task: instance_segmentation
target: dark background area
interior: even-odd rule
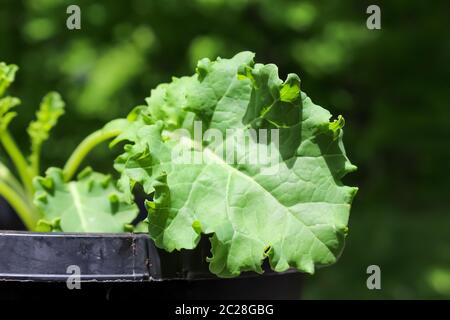
[[[136,105],[143,103],[151,88],[176,76],[192,74],[199,58],[229,57],[242,50],[255,51],[258,62],[278,64],[282,78],[289,72],[300,74],[302,89],[317,103],[330,110],[334,115],[342,114],[347,122],[344,140],[349,157],[360,169],[345,178],[345,183],[360,187],[351,212],[349,237],[342,258],[336,265],[318,270],[316,275],[307,277],[302,293],[303,298],[450,298],[450,199],[449,195],[450,131],[449,79],[450,73],[450,1],[369,1],[193,0],[189,1],[163,0],[97,1],[30,0],[26,1],[0,0],[0,61],[18,64],[21,68],[9,93],[21,98],[20,115],[9,127],[24,151],[28,148],[28,138],[25,130],[44,94],[51,90],[59,91],[67,103],[67,111],[44,148],[43,166],[62,166],[72,150],[85,135],[99,128],[108,120],[125,115]],[[104,146],[95,150],[88,161],[96,170],[111,172],[111,152]],[[366,286],[366,268],[373,263],[381,267],[382,289],[370,291]],[[377,3],[381,8],[382,30],[366,29],[366,7]],[[68,30],[66,9],[72,3],[81,7],[81,30]]]

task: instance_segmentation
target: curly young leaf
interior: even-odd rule
[[[268,258],[272,268],[278,272],[293,267],[312,274],[317,266],[335,263],[343,247],[351,203],[358,188],[344,186],[341,181],[344,175],[356,169],[347,158],[342,142],[343,118],[330,123],[331,113],[311,101],[300,89],[300,80],[296,74],[289,74],[285,81],[280,80],[276,65],[253,64],[253,53],[243,52],[230,59],[201,60],[197,68],[197,75],[189,78],[189,88],[184,97],[170,108],[177,108],[184,116],[184,126],[187,118],[202,120],[203,131],[214,128],[223,134],[223,143],[200,143],[193,138],[177,132],[161,118],[154,123],[140,123],[127,138],[133,143],[125,146],[125,151],[116,161],[116,169],[121,173],[120,186],[129,190],[138,182],[147,193],[154,192],[153,202],[147,202],[149,231],[157,246],[169,251],[196,248],[202,233],[211,235],[212,256],[209,260],[211,272],[223,277],[235,276],[244,271],[262,272],[263,259]],[[223,153],[223,147],[232,141],[235,145],[235,161],[230,161]],[[260,129],[270,132],[270,139],[264,141],[251,134]],[[265,146],[271,151],[260,155],[257,162],[253,161],[261,146]],[[202,159],[201,163],[182,161],[187,155],[189,159]],[[170,101],[161,94],[160,101]],[[173,84],[164,86],[167,93]],[[278,133],[279,144],[275,144]]]
[[[17,98],[8,96],[0,99],[0,134],[7,129],[8,125],[17,114],[17,113],[11,110],[15,107],[20,104],[20,100]],[[0,98],[15,79],[15,74],[19,68],[15,65],[8,65],[3,62],[0,62]]]
[[[138,211],[137,206],[124,203],[121,199],[121,195],[109,176],[87,170],[79,174],[78,181],[64,182],[62,170],[57,168],[48,168],[45,177],[35,178],[34,185],[36,189],[35,198],[35,203],[42,213],[44,218],[38,223],[38,229],[44,231],[85,232],[123,232],[125,225],[131,223],[137,215]]]
[[[17,72],[18,68],[17,66],[12,64],[10,65],[5,64],[4,62],[0,62],[0,97],[3,95],[6,90],[14,80],[15,78],[15,73]]]
[[[20,100],[18,98],[7,96],[8,97],[1,98],[0,101],[0,135],[5,130],[6,130],[9,124],[12,120],[17,114],[16,112],[12,111],[11,110],[15,107],[20,104]]]
[[[168,129],[175,129],[181,127],[185,118],[186,114],[185,110],[181,110],[179,106],[186,104],[186,96],[195,82],[195,77],[191,77],[173,78],[170,84],[165,83],[158,86],[151,91],[151,96],[146,99],[148,106],[148,110],[149,116],[153,121],[162,120]]]
[[[36,114],[36,120],[32,121],[27,129],[31,142],[31,150],[30,161],[32,166],[38,174],[40,152],[42,144],[49,138],[49,134],[52,128],[56,125],[58,120],[64,113],[64,108],[65,104],[58,93],[54,92],[50,92],[44,97]]]

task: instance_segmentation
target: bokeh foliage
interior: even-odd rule
[[[51,90],[59,91],[67,103],[67,112],[44,148],[43,166],[54,165],[60,166],[84,135],[100,127],[107,120],[126,115],[133,106],[143,103],[151,88],[176,76],[191,74],[200,57],[231,56],[242,49],[257,52],[258,61],[279,65],[281,75],[296,71],[302,79],[302,87],[315,102],[346,118],[345,141],[350,159],[360,167],[358,172],[347,177],[347,183],[361,187],[351,214],[348,244],[341,261],[335,266],[321,270],[305,281],[304,298],[450,298],[450,205],[447,166],[450,161],[449,91],[450,43],[448,31],[449,1],[378,1],[382,11],[382,30],[371,31],[365,28],[367,1],[227,0],[181,0],[75,1],[82,9],[82,30],[72,32],[65,27],[67,6],[74,1],[52,0],[2,0],[0,14],[0,60],[20,65],[20,70],[11,93],[21,98],[20,115],[10,127],[23,149],[29,148],[25,129],[44,94]],[[379,264],[382,271],[382,291],[369,291],[366,287],[366,267],[371,264]],[[89,160],[96,170],[110,171],[111,155],[106,146],[95,151]]]

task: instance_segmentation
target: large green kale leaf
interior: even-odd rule
[[[344,186],[340,180],[348,173],[356,169],[347,158],[342,142],[343,117],[330,122],[331,114],[325,109],[315,104],[301,91],[299,76],[290,73],[284,82],[279,78],[277,67],[272,64],[254,64],[252,52],[243,52],[230,59],[200,60],[195,75],[174,80],[155,89],[147,100],[148,107],[139,109],[134,121],[116,141],[127,140],[131,142],[125,146],[124,153],[117,158],[115,167],[122,174],[118,184],[129,196],[137,183],[148,193],[154,192],[153,201],[147,202],[149,231],[157,246],[167,250],[194,249],[203,233],[211,236],[212,255],[209,259],[211,272],[223,277],[237,276],[243,271],[262,272],[261,264],[268,257],[272,269],[280,272],[292,268],[313,274],[316,266],[332,264],[337,260],[343,247],[351,203],[358,188]]]

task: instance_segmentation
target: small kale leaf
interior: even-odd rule
[[[11,110],[15,107],[20,104],[20,100],[15,97],[7,96],[0,99],[0,134],[7,128],[12,119],[16,117],[17,113]],[[0,98],[15,79],[15,74],[19,68],[15,65],[8,65],[3,62],[0,62]]]
[[[50,92],[43,98],[39,109],[36,113],[36,120],[32,121],[27,129],[31,142],[31,149],[30,162],[32,167],[38,172],[40,152],[42,144],[49,138],[49,134],[52,128],[56,125],[58,120],[64,113],[65,104],[60,95],[55,92]]]
[[[46,177],[35,177],[34,184],[36,190],[34,202],[43,215],[43,219],[38,222],[38,229],[42,231],[87,232],[109,232],[114,233],[123,232],[125,227],[135,219],[138,213],[137,205],[124,203],[122,196],[115,186],[110,176],[94,172],[89,167],[79,174],[77,181],[65,182],[61,168],[49,168],[46,172]]]
[[[8,96],[0,99],[0,134],[8,128],[8,126],[13,119],[17,116],[17,113],[11,110],[15,107],[20,104],[20,100],[17,98]]]
[[[2,96],[6,90],[14,81],[16,72],[17,72],[18,68],[16,65],[12,64],[8,65],[3,62],[0,62],[0,96]]]

